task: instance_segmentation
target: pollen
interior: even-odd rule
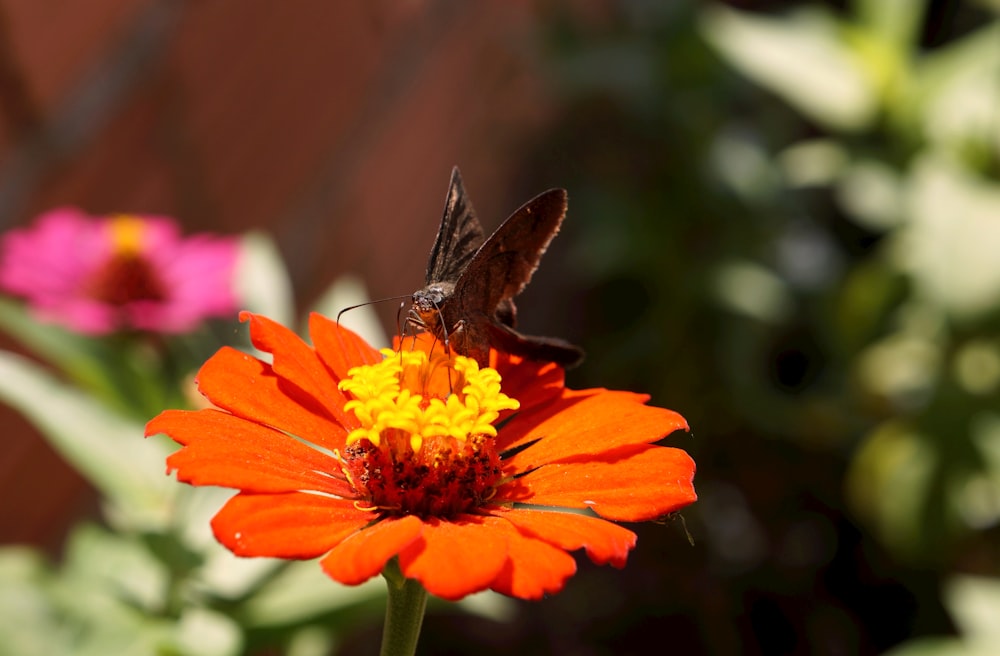
[[[492,442],[498,433],[494,424],[502,411],[519,409],[519,403],[501,391],[501,377],[495,369],[479,367],[475,360],[463,356],[431,355],[419,350],[395,352],[384,348],[384,361],[352,368],[338,386],[353,397],[344,408],[353,413],[361,425],[348,434],[344,460],[345,470],[365,501],[378,509],[423,515],[446,516],[470,510],[490,498],[501,475],[498,456]]]
[[[114,251],[119,255],[126,256],[138,254],[142,250],[144,226],[142,220],[137,217],[129,215],[117,215],[109,223],[109,228]]]
[[[474,359],[461,356],[450,359],[438,355],[432,361],[424,351],[395,352],[389,349],[383,349],[384,360],[380,363],[352,368],[348,377],[340,382],[339,388],[355,397],[346,403],[345,409],[353,412],[363,426],[348,434],[348,446],[366,437],[374,446],[380,446],[387,430],[408,433],[411,450],[418,453],[424,440],[432,437],[447,436],[463,442],[476,435],[496,437],[496,429],[493,425],[502,410],[519,408],[518,402],[501,392],[499,372],[490,368],[480,368]],[[450,375],[449,383],[455,391],[440,398],[441,372]]]

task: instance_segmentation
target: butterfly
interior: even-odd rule
[[[524,335],[515,330],[516,310],[513,299],[528,283],[549,243],[558,231],[567,210],[567,195],[564,189],[550,189],[530,200],[512,214],[487,239],[465,191],[459,169],[454,167],[452,173],[442,220],[428,262],[424,287],[414,293],[407,321],[432,333],[454,352],[474,358],[484,367],[489,362],[489,348],[539,361],[552,361],[564,367],[576,366],[584,357],[581,349],[561,339]]]

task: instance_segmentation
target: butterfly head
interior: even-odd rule
[[[441,323],[441,314],[454,289],[454,283],[433,283],[413,293],[410,312],[411,322],[435,333],[435,327]]]
[[[421,317],[425,318],[433,314],[437,314],[450,296],[454,289],[454,285],[450,283],[433,283],[415,292],[412,296],[413,308]]]

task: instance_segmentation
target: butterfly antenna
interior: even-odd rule
[[[396,317],[396,321],[397,335],[399,335],[399,341],[401,346],[399,355],[400,359],[400,364],[402,364],[402,343],[406,336],[406,328],[415,321],[412,310],[408,314],[406,319],[401,321],[402,311],[405,306],[405,302],[401,302],[397,310]],[[415,343],[415,334],[414,336],[414,345]]]
[[[351,310],[392,300],[398,300],[407,298],[410,295],[401,295],[397,296],[389,297],[365,302],[349,306],[340,310],[336,317],[336,322],[339,327],[341,316],[345,313]]]
[[[404,332],[405,328],[409,323],[409,316],[405,322],[401,321],[402,311],[405,304],[401,302],[397,309],[396,316],[396,324],[397,334],[401,341],[405,336]]]

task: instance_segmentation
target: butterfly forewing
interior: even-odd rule
[[[476,304],[491,314],[503,299],[511,299],[520,293],[529,282],[551,240],[557,233],[566,213],[567,199],[565,190],[553,189],[543,193],[526,203],[509,217],[481,246],[457,280],[454,295],[459,298],[476,299]]]
[[[459,169],[454,167],[452,173],[441,224],[429,258],[425,278],[425,284],[457,281],[475,255],[477,250],[483,242],[484,232],[465,191]]]

